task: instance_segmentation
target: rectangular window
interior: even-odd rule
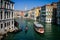
[[[13,20],[12,23],[13,25]]]
[[[5,3],[5,9],[6,7],[6,1]]]
[[[8,27],[8,23],[7,21],[7,25]]]
[[[7,19],[8,17],[8,11],[7,13]]]
[[[1,12],[1,20],[2,18],[2,10]]]
[[[10,11],[9,13],[9,19],[10,17]]]
[[[12,13],[12,19],[13,17],[13,11]]]
[[[10,8],[12,9],[12,4],[10,4]]]
[[[10,21],[9,24],[10,26]]]
[[[3,26],[3,25],[2,23],[1,26],[1,30]]]
[[[45,12],[42,12],[42,14],[45,14]]]
[[[6,23],[4,25],[6,28]]]
[[[13,8],[13,3],[12,5],[12,10]]]
[[[6,19],[6,12],[5,10],[4,19]]]

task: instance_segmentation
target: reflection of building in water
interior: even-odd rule
[[[14,6],[14,2],[13,2],[9,0],[0,0],[0,33],[4,34],[4,33],[13,29],[14,29],[14,12],[13,14]]]
[[[51,32],[52,29],[51,28],[52,25],[50,24],[45,24],[45,31],[47,32]]]

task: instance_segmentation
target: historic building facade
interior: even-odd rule
[[[60,24],[60,1],[58,2],[57,3],[57,24]]]
[[[49,4],[43,6],[41,7],[41,11],[40,18],[41,16],[40,21],[42,22],[51,23],[52,21],[51,22],[52,18],[52,13],[53,7]]]
[[[40,20],[41,22],[52,23],[56,23],[57,22],[56,18],[57,20],[56,14],[57,16],[57,3],[51,3],[53,4],[48,4],[41,7],[41,9]]]
[[[9,32],[7,31],[12,32],[14,28],[14,11],[13,13],[14,7],[14,2],[13,2],[9,0],[0,0],[0,33],[2,33],[3,34]]]

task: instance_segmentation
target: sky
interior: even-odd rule
[[[25,10],[26,7],[26,10],[29,10],[35,7],[39,7],[44,5],[49,4],[53,2],[58,2],[58,0],[11,0],[16,3],[14,5],[15,10]]]

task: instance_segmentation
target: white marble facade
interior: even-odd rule
[[[0,0],[0,35],[2,33],[3,34],[9,32],[7,31],[12,32],[10,31],[14,29],[14,11],[13,13],[14,7],[14,2],[6,0]]]

